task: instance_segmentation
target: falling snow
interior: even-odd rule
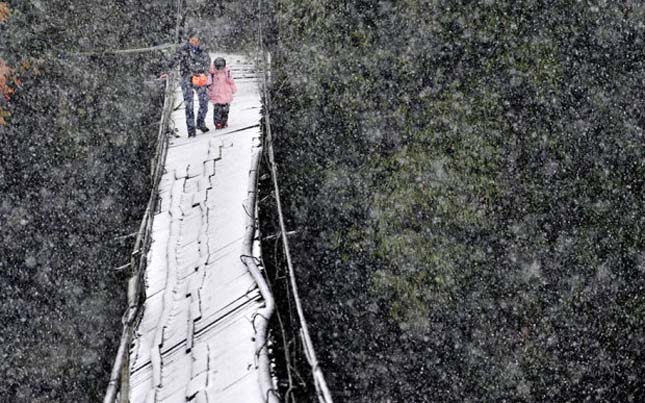
[[[233,51],[257,56],[259,36],[272,57],[270,112],[282,202],[294,265],[318,358],[336,402],[645,402],[645,141],[643,137],[645,101],[645,5],[638,1],[366,1],[334,2],[322,0],[230,1],[187,0],[184,28],[200,28],[211,52]],[[164,95],[161,74],[173,53],[168,48],[138,53],[113,52],[175,43],[175,0],[120,1],[0,0],[0,316],[0,402],[87,402],[102,401],[121,333],[129,270],[114,270],[127,264],[152,185],[150,174]],[[299,346],[276,215],[275,194],[265,161],[259,184],[259,213],[264,263],[283,320],[272,324],[272,347],[278,391],[296,398],[283,401],[315,401],[306,360]]]

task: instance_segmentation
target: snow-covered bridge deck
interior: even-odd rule
[[[239,89],[231,108],[228,128],[214,131],[211,104],[206,122],[211,132],[187,139],[181,91],[177,89],[176,104],[178,108],[172,116],[179,137],[171,139],[159,188],[159,201],[154,217],[151,248],[148,253],[145,277],[145,301],[143,317],[135,333],[130,352],[129,396],[131,402],[240,402],[249,403],[266,401],[259,382],[253,318],[265,304],[253,277],[241,260],[250,211],[244,205],[249,195],[249,175],[255,155],[260,151],[260,97],[253,67],[239,56],[225,55]]]

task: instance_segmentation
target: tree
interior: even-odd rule
[[[127,260],[132,245],[119,237],[136,230],[149,194],[148,172],[163,94],[161,85],[152,87],[145,83],[158,74],[164,54],[122,55],[100,54],[104,50],[147,46],[173,41],[174,1],[67,2],[55,1],[9,1],[11,12],[6,21],[0,24],[1,57],[16,78],[10,78],[11,99],[0,106],[11,114],[0,128],[0,220],[2,224],[0,254],[0,286],[3,290],[0,318],[4,356],[0,366],[0,395],[11,401],[49,402],[96,401],[102,398],[116,351],[125,301],[125,276],[112,270]],[[79,52],[98,52],[93,56],[82,56]]]
[[[274,110],[276,152],[290,229],[299,230],[292,247],[307,307],[325,369],[338,401],[534,401],[637,401],[643,399],[642,364],[644,310],[643,287],[644,204],[641,196],[645,171],[642,155],[642,80],[645,75],[639,56],[645,34],[639,20],[645,9],[637,3],[591,5],[568,1],[474,2],[353,2],[341,5],[315,0],[302,2],[280,1],[274,5],[276,22]]]

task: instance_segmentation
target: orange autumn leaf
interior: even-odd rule
[[[13,71],[1,58],[0,60],[0,94],[6,97],[10,96],[15,91],[10,87],[8,85],[8,81]]]
[[[5,21],[9,18],[10,14],[10,9],[8,3],[4,2],[0,2],[0,22],[4,22]]]
[[[6,126],[7,124],[7,122],[5,118],[10,116],[11,114],[7,111],[6,111],[1,108],[0,109],[0,126]]]
[[[7,126],[8,122],[7,122],[6,118],[10,117],[11,113],[7,111],[2,108],[0,108],[0,126]]]

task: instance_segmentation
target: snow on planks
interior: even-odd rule
[[[239,56],[227,55],[226,59],[237,82],[238,92],[231,106],[228,129],[214,130],[211,109],[207,117],[207,126],[212,130],[191,139],[187,138],[181,91],[177,89],[177,107],[172,116],[178,137],[171,140],[160,185],[158,207],[154,217],[152,240],[145,277],[146,297],[143,317],[136,331],[130,352],[130,401],[134,403],[169,402],[265,402],[259,382],[255,355],[253,317],[264,305],[256,283],[240,259],[247,217],[244,205],[253,155],[260,150],[260,100],[254,67]]]

